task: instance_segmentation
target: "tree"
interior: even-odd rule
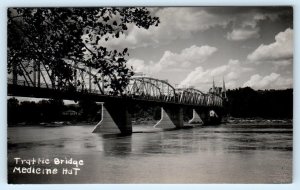
[[[97,114],[97,113],[101,108],[101,106],[97,105],[96,102],[93,101],[88,99],[83,99],[78,102],[78,104],[80,109],[81,115],[81,119],[87,121],[89,121],[94,120]]]
[[[66,64],[66,60],[71,60],[78,64],[83,63],[87,66],[94,69],[103,76],[109,79],[104,87],[111,88],[115,94],[122,94],[124,88],[128,83],[128,79],[134,74],[132,69],[126,67],[126,56],[128,56],[128,49],[120,50],[111,50],[100,45],[101,40],[108,40],[111,38],[117,38],[128,29],[127,25],[131,23],[146,29],[153,25],[157,26],[159,23],[159,18],[151,16],[150,12],[145,8],[115,8],[117,7],[109,8],[13,8],[8,9],[8,72],[18,72],[22,75],[22,70],[17,67],[22,62],[36,62],[38,66],[41,64],[46,68],[52,71],[52,75],[51,82],[58,82],[62,83],[67,81],[74,80],[71,70],[70,65]]]
[[[234,117],[251,117],[274,118],[293,118],[293,89],[277,90],[260,90],[256,91],[249,87],[241,88],[226,91],[229,100],[228,105],[228,110],[230,115]]]
[[[7,115],[8,123],[17,123],[19,119],[18,117],[15,117],[19,115],[19,101],[15,98],[11,98],[7,100],[7,111],[8,109]]]

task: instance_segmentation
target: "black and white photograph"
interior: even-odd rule
[[[289,184],[293,182],[293,60],[294,53],[293,26],[293,6],[166,6],[52,7],[7,7],[7,184]]]

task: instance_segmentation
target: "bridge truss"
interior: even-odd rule
[[[104,77],[83,64],[76,64],[72,62],[65,64],[61,67],[59,72],[57,72],[48,66],[41,63],[38,64],[34,62],[25,62],[15,66],[12,72],[9,73],[8,78],[8,84],[13,85],[40,88],[44,88],[70,92],[70,91],[103,95],[110,96],[121,96],[119,95],[112,95],[111,90],[107,84],[109,83],[109,79]],[[126,87],[123,96],[130,98],[163,102],[168,102],[200,106],[212,106],[223,107],[223,99],[219,96],[215,94],[206,94],[194,88],[180,88],[176,89],[165,80],[161,80],[149,77],[141,76],[134,76],[130,78],[129,83]],[[68,73],[69,77],[65,78],[59,77],[61,72]]]
[[[128,96],[139,98],[163,101],[168,102],[174,102],[177,100],[175,99],[176,95],[175,88],[166,81],[165,80],[161,80],[149,77],[132,77],[130,80],[129,85],[126,87]]]

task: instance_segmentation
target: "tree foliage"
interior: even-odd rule
[[[228,111],[230,116],[243,118],[246,117],[251,117],[274,118],[293,118],[293,89],[279,90],[260,90],[256,91],[249,87],[245,88],[240,88],[227,91],[228,101],[229,99],[228,106]]]
[[[132,23],[139,27],[147,29],[151,26],[159,24],[159,18],[151,16],[150,12],[145,8],[130,8],[125,7],[119,8],[114,7],[110,8],[103,8],[12,8],[8,9],[8,72],[12,72],[12,68],[22,62],[28,62],[32,61],[40,63],[51,70],[60,80],[74,80],[70,71],[70,65],[65,64],[65,60],[71,60],[77,63],[84,63],[86,66],[91,67],[104,76],[110,79],[109,87],[119,94],[123,92],[123,88],[127,85],[129,78],[134,74],[131,69],[126,67],[126,56],[128,56],[128,49],[118,50],[111,50],[101,45],[101,39],[106,41],[112,38],[117,38],[128,29],[128,24]]]
[[[64,102],[61,100],[56,100],[52,99],[48,100],[42,100],[38,102],[28,101],[23,101],[19,102],[16,98],[11,98],[7,100],[7,109],[8,123],[10,124],[14,124],[20,122],[32,123],[47,122],[58,121],[63,118],[62,117],[62,113],[65,107]]]

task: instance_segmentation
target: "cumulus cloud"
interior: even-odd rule
[[[129,59],[127,62],[127,66],[132,68],[134,72],[138,73],[147,71],[145,70],[146,66],[144,60],[143,60],[132,58],[133,59]]]
[[[275,42],[272,43],[267,45],[261,44],[260,46],[247,56],[247,59],[253,62],[259,63],[265,61],[270,61],[287,60],[291,60],[293,57],[293,30],[289,28],[282,32],[278,33],[275,37]]]
[[[236,41],[240,41],[249,39],[254,38],[259,38],[259,30],[258,28],[248,29],[242,28],[240,29],[233,29],[233,31],[229,33],[227,33],[227,39],[229,40]]]
[[[217,48],[206,45],[199,47],[194,45],[192,46],[184,49],[179,53],[174,53],[170,51],[165,51],[163,55],[158,62],[156,62],[150,61],[147,65],[143,60],[137,59],[129,59],[127,63],[127,65],[132,66],[134,71],[137,72],[142,72],[148,74],[158,73],[164,69],[172,70],[173,69],[180,69],[190,67],[193,65],[197,64],[202,63],[208,59],[211,55],[217,51]]]
[[[248,72],[252,71],[252,68],[246,67],[245,67],[241,64],[239,60],[229,60],[228,64],[220,66],[215,68],[207,69],[206,70],[202,67],[196,67],[193,71],[188,74],[186,78],[182,81],[181,80],[180,86],[184,87],[189,86],[194,86],[204,91],[207,91],[211,86],[213,78],[216,77],[220,78],[220,76],[223,76],[226,81],[226,86],[230,88],[235,88],[237,84],[236,81],[239,77]],[[221,78],[216,80],[217,81],[221,82]]]
[[[262,76],[258,74],[252,75],[248,81],[243,84],[243,87],[251,87],[255,89],[278,89],[291,88],[292,86],[292,78],[284,77],[277,73],[271,73],[271,74],[266,76]]]

